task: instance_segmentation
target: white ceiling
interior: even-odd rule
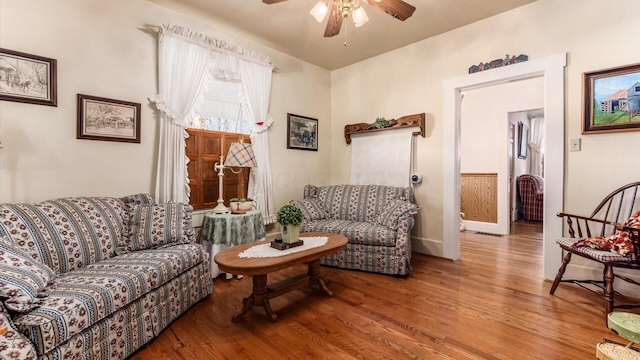
[[[331,38],[323,37],[326,20],[320,25],[308,12],[318,0],[292,0],[270,5],[265,4],[260,0],[149,0],[160,5],[186,14],[204,19],[211,19],[228,31],[240,36],[260,43],[300,59],[330,70],[337,69],[401,47],[521,6],[537,0],[404,0],[417,8],[412,17],[403,22],[395,19],[361,0],[362,5],[371,20],[360,28],[355,28],[351,19],[343,23],[340,34]],[[344,46],[346,32],[347,46]]]

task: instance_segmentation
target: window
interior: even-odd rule
[[[242,141],[246,143],[250,143],[249,135],[243,134],[188,128],[187,132],[190,136],[186,140],[186,155],[189,159],[188,167],[189,185],[191,190],[190,203],[196,210],[213,208],[217,205],[218,193],[218,176],[213,164],[220,161],[220,155],[226,156],[232,142]],[[250,168],[241,168],[240,174],[235,174],[229,169],[224,170],[223,198],[225,199],[225,205],[229,207],[229,199],[236,197],[246,197],[249,177]]]

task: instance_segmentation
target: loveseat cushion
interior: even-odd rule
[[[326,219],[324,220],[319,220],[307,222],[302,222],[300,230],[302,232],[321,232],[340,233],[340,231],[348,225],[354,221],[348,220],[344,220]]]
[[[323,206],[318,199],[304,199],[302,200],[293,200],[289,202],[297,205],[301,208],[304,216],[304,221],[311,221],[329,219],[329,214]]]
[[[116,245],[123,234],[123,217],[126,213],[125,206],[121,199],[102,197],[74,197],[29,204],[0,204],[0,235],[5,234],[23,251],[33,259],[48,266],[58,274],[65,273],[114,256]]]
[[[385,207],[378,213],[374,221],[377,224],[383,226],[392,230],[398,230],[398,220],[406,214],[413,215],[417,214],[420,208],[416,205],[408,201],[402,200],[394,200],[387,203]]]
[[[379,246],[386,246],[393,247],[396,243],[397,232],[381,225],[364,222],[358,222],[354,221],[342,228],[339,233],[347,237],[349,244],[359,244]]]
[[[45,289],[51,280],[55,278],[55,273],[49,267],[34,260],[28,255],[19,249],[5,236],[0,235],[0,299],[8,309],[20,312],[28,311],[36,307],[42,302],[42,298],[45,293]]]
[[[117,249],[118,254],[147,249],[173,244],[192,243],[195,239],[195,233],[192,226],[192,217],[193,207],[188,204],[170,202],[162,204],[137,205],[132,207],[126,226],[128,230],[128,236],[123,238]]]
[[[56,287],[37,309],[25,314],[20,315],[13,319],[15,325],[34,345],[40,354],[45,353],[121,308],[194,266],[204,259],[202,246],[198,244],[182,244],[175,246],[134,252],[115,257],[58,277],[53,281]]]

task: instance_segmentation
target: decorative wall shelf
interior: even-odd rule
[[[421,135],[422,137],[426,137],[425,117],[425,113],[404,116],[398,119],[389,120],[387,126],[380,128],[375,127],[375,122],[370,124],[364,123],[349,124],[345,125],[344,131],[345,139],[347,144],[351,144],[351,135],[365,133],[369,133],[403,128],[412,127],[419,127],[419,131],[414,132],[413,135]]]

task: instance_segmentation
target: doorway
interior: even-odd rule
[[[460,255],[459,213],[460,203],[460,96],[462,91],[491,86],[534,77],[544,76],[544,99],[547,156],[545,163],[545,195],[543,234],[543,278],[552,280],[561,263],[561,249],[554,244],[554,239],[562,235],[562,221],[552,215],[563,207],[564,162],[564,68],[566,64],[566,52],[544,58],[445,80],[443,84],[444,90],[444,133],[443,196],[443,236],[443,257],[458,260]]]
[[[510,231],[510,209],[511,199],[515,194],[513,181],[519,174],[529,173],[529,159],[516,150],[512,165],[509,155],[510,149],[508,142],[510,125],[522,123],[529,125],[528,112],[533,109],[544,107],[544,80],[541,76],[532,77],[465,91],[461,93],[460,116],[460,136],[459,140],[460,154],[461,194],[461,211],[466,214],[465,221],[466,229],[476,231],[500,235],[508,235]],[[510,180],[510,168],[514,164],[515,178]],[[517,132],[514,144],[520,144]],[[528,138],[521,143],[527,148]],[[477,216],[490,212],[490,216]]]

